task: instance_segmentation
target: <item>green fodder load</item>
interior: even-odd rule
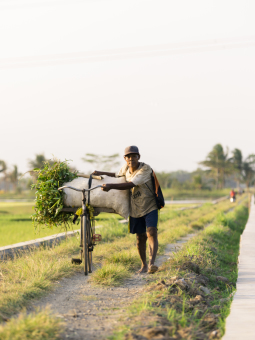
[[[65,182],[69,182],[78,177],[76,172],[72,172],[69,167],[67,161],[62,162],[58,161],[51,162],[45,161],[43,168],[37,168],[33,170],[37,175],[36,183],[32,185],[32,188],[36,189],[36,202],[34,207],[35,213],[31,216],[35,227],[44,225],[45,226],[51,228],[62,225],[66,228],[71,221],[71,214],[61,212],[61,210],[64,206],[63,202],[64,198],[64,192],[58,190]]]

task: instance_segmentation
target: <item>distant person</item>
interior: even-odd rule
[[[159,269],[155,264],[156,255],[158,250],[158,237],[157,233],[158,219],[158,209],[155,198],[151,175],[152,171],[151,167],[145,163],[139,162],[140,158],[139,148],[135,146],[128,146],[124,152],[124,157],[126,164],[116,173],[101,171],[94,171],[93,174],[98,175],[106,175],[112,177],[125,177],[127,182],[118,184],[103,184],[102,190],[107,192],[112,189],[121,190],[130,190],[130,202],[129,233],[136,234],[137,240],[137,245],[138,251],[142,264],[141,268],[137,273],[153,273]],[[147,265],[146,256],[146,246],[147,238],[149,241],[149,266]]]
[[[236,193],[233,188],[230,193],[230,200],[231,202],[235,202],[236,198]]]

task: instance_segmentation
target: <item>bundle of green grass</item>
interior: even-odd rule
[[[67,228],[71,221],[71,214],[61,212],[62,208],[63,208],[64,192],[57,189],[65,184],[63,183],[69,182],[78,177],[77,172],[71,171],[67,161],[59,162],[61,161],[56,161],[52,162],[46,161],[41,169],[37,168],[33,170],[36,174],[37,179],[35,184],[32,185],[32,189],[36,189],[36,202],[34,207],[35,213],[31,216],[35,227],[44,226],[51,228],[61,226]]]

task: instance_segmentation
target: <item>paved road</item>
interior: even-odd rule
[[[231,307],[231,311],[226,321],[226,332],[223,340],[255,340],[255,249],[254,245],[255,241],[255,212],[254,197],[252,197],[249,219],[241,238],[238,270],[237,289]]]
[[[165,203],[166,204],[195,204],[213,202],[210,200],[173,200],[175,201],[170,200],[166,200]]]

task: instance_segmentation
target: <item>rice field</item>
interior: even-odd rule
[[[55,228],[51,229],[45,228],[35,229],[32,223],[31,216],[33,213],[33,202],[0,202],[0,246],[4,246],[16,243],[21,242],[27,241],[59,233],[65,231],[60,228]]]
[[[34,202],[0,202],[0,247],[26,241],[57,234],[65,231],[64,227],[50,229],[46,227],[34,228],[31,218]],[[107,233],[109,239],[116,236],[113,236],[118,232],[115,226],[117,222],[124,219],[120,216],[115,214],[102,213],[96,217],[96,225],[100,227],[107,227],[111,229],[111,233]],[[166,214],[170,211],[175,211],[185,206],[179,204],[177,205],[167,205],[162,212],[162,216]],[[79,229],[79,221],[74,225],[70,225],[70,230],[74,230]],[[186,204],[185,207],[190,208],[196,206],[193,204]],[[127,228],[123,226],[123,231]]]

